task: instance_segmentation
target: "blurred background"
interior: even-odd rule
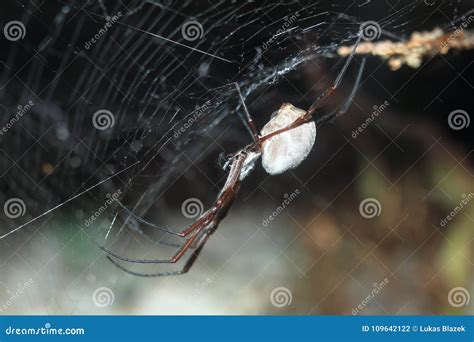
[[[472,314],[474,284],[473,263],[474,183],[472,105],[472,49],[428,55],[417,69],[405,65],[393,72],[383,59],[368,55],[356,94],[347,113],[318,128],[315,146],[307,159],[298,168],[277,176],[268,176],[259,164],[243,183],[231,209],[188,274],[175,277],[144,278],[127,274],[108,261],[96,242],[127,258],[170,257],[177,249],[155,241],[180,242],[146,224],[144,220],[174,231],[183,230],[213,203],[227,176],[218,163],[220,153],[229,154],[252,142],[242,119],[243,109],[234,82],[238,83],[259,129],[285,101],[305,110],[337,78],[345,59],[337,55],[338,47],[354,45],[361,25],[370,21],[378,40],[407,41],[415,31],[473,32],[472,1],[399,1],[389,2],[353,1],[212,2],[180,1],[76,1],[6,0],[0,5],[1,43],[0,56],[0,242],[0,314],[341,314],[345,315]],[[338,111],[352,92],[365,56],[357,55],[345,74],[341,87],[315,116]],[[120,263],[134,272],[154,273],[179,269],[183,263],[171,266]]]

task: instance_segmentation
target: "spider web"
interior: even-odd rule
[[[247,2],[219,1],[212,3],[193,1],[71,1],[43,2],[36,0],[19,2],[7,1],[4,22],[17,18],[26,27],[26,39],[4,43],[8,48],[2,49],[1,102],[5,113],[14,113],[17,107],[33,101],[35,105],[1,136],[2,203],[12,197],[21,198],[27,208],[25,216],[7,222],[6,234],[21,231],[34,221],[48,218],[59,208],[67,208],[82,219],[119,191],[121,204],[143,218],[151,211],[163,213],[181,205],[183,199],[192,196],[201,197],[206,204],[214,197],[226,174],[216,166],[218,152],[231,153],[251,141],[240,118],[242,114],[241,104],[235,85],[237,81],[260,127],[285,99],[280,97],[279,85],[307,68],[316,67],[321,59],[332,59],[332,70],[324,86],[328,86],[341,65],[336,53],[338,45],[355,43],[361,23],[368,20],[377,21],[385,38],[404,40],[414,30],[431,29],[436,21],[427,14],[437,11],[447,14],[446,27],[458,16],[461,1],[430,2],[422,1],[401,2],[395,5],[375,3],[369,0],[352,1],[275,1]],[[115,204],[106,209],[108,221],[115,220],[117,212],[124,213],[123,208]],[[296,99],[299,108],[307,108],[314,99],[310,96]],[[201,184],[207,174],[217,178],[213,186]],[[99,113],[110,128],[97,129]],[[121,228],[134,219],[125,211]],[[385,13],[384,17],[368,18],[366,13]],[[11,120],[11,114],[2,115],[3,127]],[[194,31],[184,31],[191,23]],[[199,164],[199,172],[192,167]],[[277,89],[268,95],[268,89]]]

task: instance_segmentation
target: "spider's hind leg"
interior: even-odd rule
[[[118,262],[109,256],[106,257],[112,264],[124,272],[135,276],[144,277],[159,277],[172,276],[186,274],[194,264],[202,250],[207,240],[211,234],[207,233],[202,236],[199,243],[196,248],[190,256],[186,261],[182,269],[175,271],[166,272],[150,273],[144,273],[132,271],[118,263]]]

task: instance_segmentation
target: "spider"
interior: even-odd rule
[[[178,275],[187,273],[198,257],[206,242],[226,215],[239,189],[241,183],[251,172],[261,157],[264,170],[271,175],[276,175],[297,167],[309,154],[315,142],[316,134],[316,126],[332,119],[346,112],[357,90],[366,59],[362,60],[355,84],[349,97],[338,112],[329,113],[313,121],[313,116],[323,105],[338,87],[354,55],[356,49],[361,39],[360,33],[357,41],[332,86],[326,89],[312,105],[306,111],[298,108],[288,103],[283,103],[277,112],[262,129],[259,135],[255,124],[247,108],[238,83],[234,83],[238,92],[244,109],[246,126],[250,131],[253,141],[243,148],[228,156],[221,158],[222,168],[229,173],[224,185],[211,207],[207,210],[192,224],[181,232],[175,232],[155,225],[129,211],[132,216],[139,222],[173,235],[186,239],[182,245],[173,245],[178,247],[177,251],[170,259],[133,259],[119,255],[97,243],[98,247],[106,253],[106,257],[118,268],[132,275],[146,277],[154,277]],[[130,270],[117,261],[140,264],[174,264],[181,260],[189,249],[194,250],[180,270],[168,272],[150,273],[141,273]],[[125,210],[127,208],[118,202]]]

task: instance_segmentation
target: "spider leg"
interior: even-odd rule
[[[216,230],[217,226],[218,225],[214,224],[212,225],[211,225],[207,228],[203,230],[203,231],[199,233],[199,236],[196,240],[192,245],[191,248],[193,249],[197,248],[202,244],[203,240],[207,240],[210,235]]]
[[[136,232],[146,240],[152,243],[153,244],[157,245],[157,244],[170,247],[181,247],[181,245],[174,243],[169,242],[155,239],[150,236],[141,229],[136,222],[131,222],[133,223],[128,223],[128,227],[129,226],[131,230]]]
[[[94,240],[93,241],[99,248],[107,254],[107,258],[112,261],[114,265],[125,271],[129,271],[112,259],[112,258],[131,263],[150,264],[171,263],[175,263],[180,260],[189,248],[196,247],[195,253],[200,250],[209,237],[215,230],[221,221],[226,215],[240,184],[240,175],[244,164],[248,154],[246,150],[238,151],[235,156],[225,184],[218,196],[212,208],[203,213],[197,221],[190,226],[187,230],[192,229],[193,234],[180,248],[172,258],[168,259],[135,259],[121,256],[115,253],[101,245]],[[165,273],[163,275],[181,274],[179,270],[175,272]]]
[[[355,83],[348,98],[344,102],[340,110],[334,111],[319,118],[315,120],[317,126],[322,123],[329,121],[334,118],[336,118],[346,113],[352,103],[356,93],[360,85],[361,80],[366,61],[366,56],[362,60],[357,76]]]
[[[196,240],[199,236],[199,234],[203,229],[207,227],[208,221],[207,221],[196,229],[196,231],[184,244],[180,246],[179,250],[176,252],[174,256],[168,259],[138,259],[121,256],[103,246],[93,239],[93,241],[99,248],[109,256],[126,262],[144,264],[150,264],[171,263],[175,263],[181,259],[186,252]],[[210,215],[211,218],[213,215]]]
[[[306,114],[307,118],[311,117],[314,113],[324,105],[327,100],[332,94],[339,86],[342,80],[345,75],[350,64],[353,58],[362,38],[362,34],[360,32],[358,38],[352,49],[351,53],[344,64],[335,81],[333,85],[324,91],[322,95],[318,97],[318,98],[309,108]]]
[[[119,263],[108,256],[107,257],[112,264],[118,268],[126,273],[136,276],[143,277],[157,277],[172,276],[179,275],[187,273],[196,261],[204,246],[211,233],[209,232],[204,235],[196,249],[187,260],[185,264],[181,270],[176,271],[153,273],[143,273],[132,271],[119,264]]]
[[[184,237],[190,234],[195,228],[196,223],[202,218],[202,216],[196,222],[180,232],[176,232],[156,225],[144,219],[133,212],[119,201],[117,199],[117,203],[132,217],[138,221],[146,225],[158,230],[177,236],[182,237]]]
[[[356,93],[360,85],[361,80],[366,61],[366,57],[365,56],[362,60],[356,79],[355,83],[348,98],[344,103],[340,110],[336,116],[342,115],[345,114],[352,103],[354,99]]]
[[[301,125],[310,121],[314,113],[323,106],[330,97],[339,86],[355,54],[357,48],[362,38],[361,32],[359,32],[358,38],[352,49],[351,53],[344,64],[335,81],[333,85],[325,90],[308,109],[305,115],[299,117],[289,125],[285,127],[268,134],[260,138],[260,143],[261,143],[270,138],[277,135],[297,127]]]
[[[249,129],[253,139],[255,143],[259,143],[259,137],[256,126],[246,106],[245,101],[241,92],[240,87],[236,81],[235,85],[239,94],[246,116],[246,125],[247,129]]]

